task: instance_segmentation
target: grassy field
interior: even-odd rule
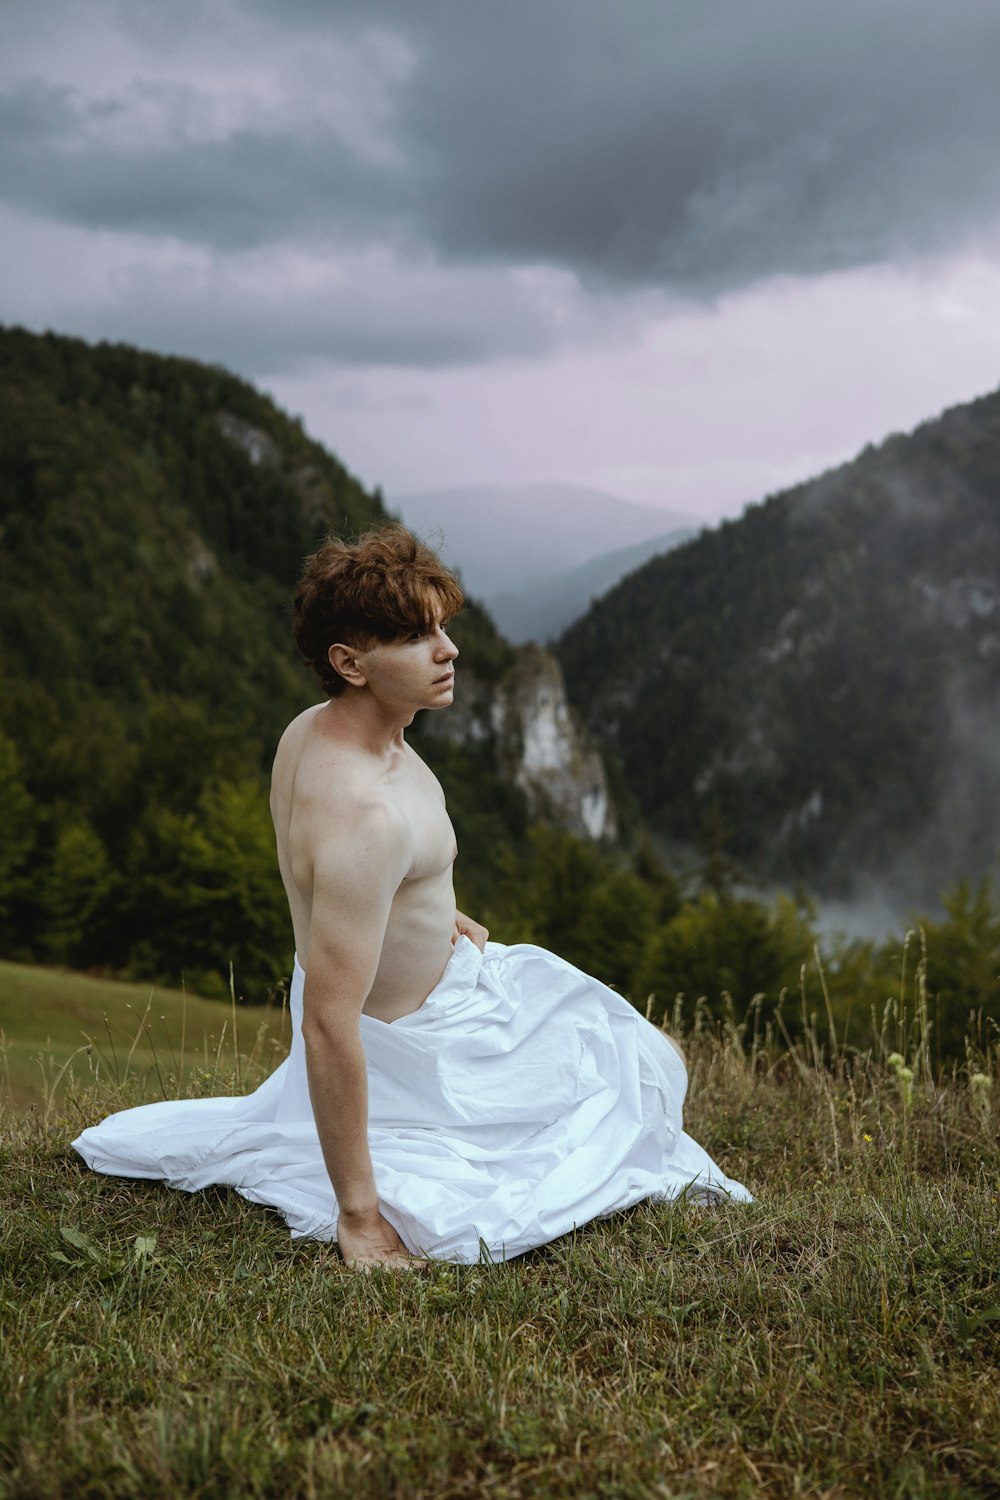
[[[731,1496],[918,1497],[1000,1495],[1000,1277],[998,1271],[1000,1055],[930,1076],[918,1036],[895,1062],[886,1043],[823,1063],[810,1048],[703,1027],[687,1038],[692,1081],[687,1126],[758,1198],[752,1206],[643,1205],[509,1264],[366,1277],[346,1271],[329,1245],[291,1241],[280,1219],[222,1190],[192,1196],[89,1174],[67,1146],[80,1126],[151,1089],[143,1070],[117,1083],[111,1072],[45,1093],[46,1106],[4,1110],[0,1278],[4,1347],[0,1401],[0,1496],[407,1497],[727,1497]],[[236,1067],[190,1071],[187,1092],[236,1091]]]
[[[132,1081],[140,1086],[140,1098],[176,1097],[187,1091],[189,1083],[215,1071],[227,1078],[238,1058],[248,1066],[250,1084],[255,1084],[286,1052],[290,1030],[286,1012],[232,1006],[144,983],[126,984],[63,971],[0,961],[0,1088],[18,1105],[44,1106],[51,1097],[60,1098],[67,1089],[89,1083]]]

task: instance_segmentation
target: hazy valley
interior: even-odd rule
[[[592,601],[648,558],[670,549],[698,529],[697,518],[680,512],[643,506],[582,486],[552,483],[511,487],[473,487],[405,495],[393,501],[393,509],[422,536],[426,536],[460,574],[468,590],[485,605],[503,634],[514,643],[551,640],[586,611]]]

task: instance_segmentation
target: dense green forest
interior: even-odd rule
[[[353,534],[385,516],[381,502],[255,388],[216,367],[15,329],[0,332],[0,573],[0,937],[6,955],[187,982],[209,994],[225,989],[232,960],[241,992],[260,997],[287,969],[290,959],[288,918],[275,863],[265,783],[277,738],[290,717],[321,696],[314,678],[298,661],[290,631],[290,595],[304,557],[329,530]],[[452,775],[457,822],[471,848],[508,826],[515,838],[527,829],[524,805],[481,754],[431,745]],[[496,674],[510,655],[486,616],[471,605],[458,627],[464,662],[482,678]]]
[[[991,395],[866,451],[856,461],[766,502],[641,568],[594,605],[564,636],[559,649],[570,695],[655,830],[672,843],[734,857],[759,877],[806,881],[813,890],[849,892],[863,872],[880,875],[912,901],[932,902],[943,883],[991,870],[1000,842],[1000,395]],[[603,643],[614,641],[613,670]]]
[[[218,367],[14,329],[0,332],[0,940],[4,956],[177,984],[214,996],[227,993],[232,963],[238,997],[260,1001],[274,993],[290,967],[291,937],[267,807],[267,776],[277,739],[288,718],[320,695],[291,642],[288,601],[303,557],[328,530],[355,533],[385,516],[381,502],[261,393]],[[691,1015],[704,995],[709,1016],[782,1011],[793,1031],[822,1001],[815,914],[806,897],[753,900],[719,840],[678,875],[663,868],[637,816],[624,816],[629,838],[619,847],[596,846],[532,816],[489,741],[431,735],[418,718],[412,737],[444,782],[459,840],[458,899],[502,940],[540,942],[622,990],[659,1018],[679,1004]],[[918,988],[937,1005],[938,1038],[958,1049],[970,1010],[999,1015],[1000,913],[990,887],[953,889],[948,910],[909,942],[907,1003],[912,1013]],[[784,573],[785,502],[773,502],[722,533],[722,555],[709,537],[692,544],[673,564],[707,600],[720,597],[723,583],[758,578],[774,610],[798,597]],[[901,991],[902,934],[880,943],[825,943],[825,977],[836,1022],[864,1025]],[[701,744],[709,762],[720,710],[708,689],[696,691],[695,666],[719,672],[741,645],[740,631],[678,634],[677,620],[638,626],[627,610],[616,621],[616,660],[633,662],[649,629],[672,629],[670,652],[690,654],[684,745]],[[456,625],[464,682],[487,694],[511,663],[514,652],[472,602]],[[649,803],[642,773],[653,731],[642,720],[632,732],[625,803]],[[586,621],[565,649],[581,709],[607,702],[608,680],[589,684],[571,647],[593,627]],[[637,599],[660,596],[655,567],[632,584]],[[650,794],[665,783],[650,771]]]

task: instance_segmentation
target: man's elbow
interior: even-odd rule
[[[321,1053],[326,1057],[349,1056],[360,1050],[359,1008],[348,1012],[323,1007],[311,1013],[307,1009],[303,1019],[302,1032],[307,1054],[311,1056]]]

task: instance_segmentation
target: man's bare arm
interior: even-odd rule
[[[305,1038],[310,1095],[323,1155],[340,1208],[338,1239],[345,1260],[357,1265],[392,1264],[410,1258],[396,1233],[380,1214],[368,1143],[367,1070],[359,1032],[359,1017],[375,978],[393,898],[410,864],[409,829],[392,811],[376,804],[359,810],[319,845],[314,854],[312,911],[305,974],[303,1034]]]

